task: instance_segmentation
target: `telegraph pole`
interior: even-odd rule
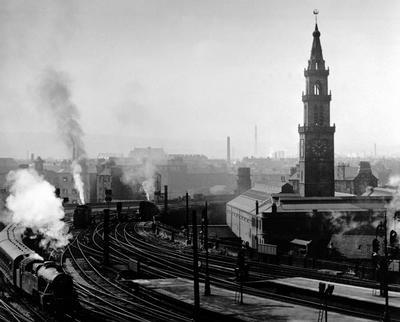
[[[203,217],[202,219],[204,223],[204,235],[205,253],[206,251],[205,258],[205,290],[204,295],[207,296],[211,295],[210,282],[208,260],[208,211],[207,202],[205,202],[205,208],[203,213]]]
[[[188,245],[189,240],[190,236],[189,238],[189,195],[187,191],[186,194],[186,240]]]
[[[193,250],[193,265],[194,287],[194,311],[193,313],[194,317],[195,322],[198,318],[200,307],[199,283],[199,276],[198,255],[198,251],[197,228],[197,223],[196,212],[197,211],[193,210],[192,215],[192,228]]]
[[[388,260],[387,229],[387,211],[385,211],[384,224],[385,233],[384,236],[384,251],[385,249],[384,256],[385,256],[384,263],[384,282],[385,302],[385,307],[383,320],[386,322],[390,321],[389,306],[389,301],[388,296],[389,298],[388,281],[388,268],[389,264]]]

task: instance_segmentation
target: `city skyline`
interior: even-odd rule
[[[309,58],[314,27],[313,9],[319,8],[318,23],[325,62],[330,69],[329,87],[332,91],[331,118],[336,125],[335,153],[341,155],[373,155],[375,143],[378,155],[400,155],[400,146],[395,140],[400,133],[397,124],[400,95],[396,89],[396,73],[400,68],[400,37],[396,32],[400,26],[400,5],[392,0],[382,6],[377,3],[354,1],[339,4],[332,1],[298,3],[293,1],[215,2],[172,1],[167,4],[157,1],[118,1],[114,3],[81,1],[60,2],[40,1],[34,3],[9,1],[2,4],[0,91],[2,145],[2,156],[24,157],[27,151],[45,156],[66,157],[71,154],[58,141],[54,121],[40,107],[37,90],[41,75],[46,68],[52,68],[66,74],[70,82],[72,100],[81,114],[81,125],[86,135],[83,139],[89,156],[93,157],[102,152],[128,153],[134,147],[163,147],[168,153],[195,153],[222,158],[226,157],[226,137],[231,136],[232,158],[254,155],[254,125],[258,130],[258,156],[266,156],[273,151],[285,150],[288,156],[297,156],[298,138],[297,127],[302,121],[301,93],[305,89],[303,72]]]

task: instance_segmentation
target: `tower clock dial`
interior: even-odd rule
[[[314,141],[313,142],[311,146],[311,150],[313,154],[316,158],[321,158],[325,156],[328,150],[327,141],[318,139]]]

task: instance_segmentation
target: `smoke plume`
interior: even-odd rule
[[[130,168],[129,170],[125,170],[122,177],[122,181],[126,184],[130,186],[134,186],[140,184],[146,196],[146,199],[149,200],[154,196],[155,188],[155,172],[156,168],[150,160],[145,160],[145,162],[136,168]]]
[[[7,176],[7,182],[10,188],[10,194],[6,200],[6,206],[8,210],[8,220],[13,223],[19,224],[26,228],[30,228],[35,232],[40,232],[44,237],[41,246],[55,249],[67,245],[72,236],[67,233],[67,227],[61,219],[64,217],[64,213],[61,199],[57,198],[54,193],[55,189],[52,185],[39,176],[35,170],[31,169],[22,169],[15,171],[11,171]]]
[[[84,134],[79,122],[80,117],[78,109],[71,99],[70,83],[66,74],[52,69],[47,69],[43,74],[40,84],[39,90],[43,108],[52,115],[56,123],[59,136],[67,148],[71,153],[73,161],[71,168],[74,177],[75,187],[79,193],[81,203],[84,203],[84,197],[83,182],[81,176],[82,169],[77,162],[86,156],[85,149],[82,139]]]

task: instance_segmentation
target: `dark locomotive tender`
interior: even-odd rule
[[[156,219],[160,214],[160,212],[158,208],[154,202],[148,201],[142,200],[144,201],[140,201],[139,206],[139,212],[140,220],[145,221],[152,221]]]
[[[23,244],[21,239],[16,231],[19,228],[14,224],[10,224],[3,229],[0,233],[0,269],[6,281],[30,296],[44,308],[56,311],[57,313],[68,312],[72,310],[75,303],[75,298],[73,288],[73,282],[72,277],[64,273],[59,265],[51,261],[44,261],[43,258]]]
[[[74,228],[86,228],[91,224],[93,219],[91,207],[89,205],[85,204],[86,205],[78,205],[75,209],[73,215],[73,222]]]

